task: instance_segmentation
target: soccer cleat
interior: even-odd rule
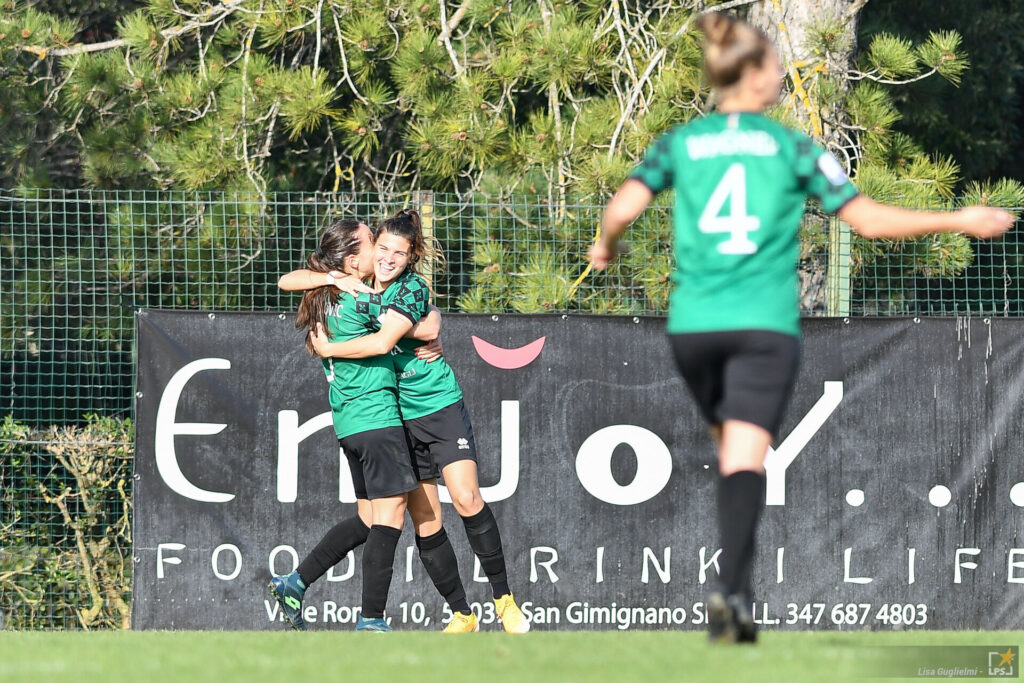
[[[450,634],[469,633],[479,631],[479,624],[476,616],[472,612],[467,615],[460,612],[455,612],[452,619],[444,629],[442,633]]]
[[[708,615],[708,633],[710,644],[734,644],[737,640],[737,628],[732,607],[722,594],[717,592],[710,595],[707,603]]]
[[[306,625],[302,613],[302,601],[306,587],[296,570],[286,575],[273,577],[268,588],[280,606],[288,624],[294,629],[302,631],[306,630]]]
[[[512,634],[522,634],[527,633],[530,629],[530,624],[521,610],[516,603],[512,594],[508,593],[494,600],[497,609],[497,613],[506,632]]]
[[[754,621],[752,611],[752,603],[748,596],[741,594],[735,594],[727,597],[727,602],[733,611],[733,619],[736,632],[736,643],[756,643],[757,637],[757,625]]]
[[[392,632],[394,629],[382,618],[366,618],[359,616],[355,630],[357,631],[378,632]]]

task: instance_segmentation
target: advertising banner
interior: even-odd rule
[[[755,616],[765,629],[1019,629],[1024,608],[1024,321],[976,319],[805,319],[803,360],[793,400],[767,462],[767,493],[755,568]],[[463,388],[478,447],[481,485],[501,528],[511,587],[535,629],[704,629],[704,601],[717,576],[716,462],[711,437],[678,376],[660,318],[541,315],[450,315],[444,316],[443,349]],[[350,475],[333,432],[322,364],[307,354],[292,314],[143,311],[138,312],[133,621],[136,629],[282,629],[286,624],[265,587],[273,573],[288,573],[333,524],[356,513]],[[420,564],[408,524],[398,548],[387,614],[398,629],[441,629],[447,612]],[[311,629],[353,629],[358,612],[361,584],[358,549],[306,592],[305,613]],[[488,586],[453,507],[444,505],[446,527],[459,558],[464,584],[485,629],[498,629]]]

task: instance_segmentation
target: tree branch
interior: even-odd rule
[[[609,159],[614,156],[617,141],[626,120],[632,113],[633,108],[642,88],[655,69],[667,53],[667,49],[663,46],[654,56],[643,74],[636,84],[632,91],[611,139],[609,150]],[[683,35],[689,28],[690,20],[680,27],[672,37],[672,41]],[[748,0],[752,2],[756,0]]]
[[[446,32],[449,36],[455,31],[471,4],[473,0],[465,0],[449,20],[446,25]]]
[[[440,11],[441,15],[441,21],[444,28],[437,41],[443,44],[454,66],[457,76],[461,76],[465,68],[459,62],[456,55],[450,40],[451,31],[448,27],[448,22],[446,16],[446,9],[445,0],[439,0]],[[468,0],[464,3],[464,7],[468,4]],[[464,9],[460,6],[460,10]]]
[[[915,77],[902,80],[887,79],[876,76],[874,71],[872,72],[849,71],[847,75],[850,80],[862,80],[866,79],[877,83],[893,85],[905,85],[919,81],[929,77],[937,73],[937,68],[933,68],[927,72],[919,75]]]
[[[847,9],[844,14],[845,21],[848,22],[856,17],[862,8],[867,4],[868,0],[855,0]]]
[[[65,56],[95,52],[129,46],[125,39],[116,39],[98,43],[84,44],[75,45],[67,48],[50,49],[43,46],[17,46],[22,51],[36,55],[40,60],[50,56]],[[216,17],[203,21],[190,22],[178,27],[161,31],[160,35],[166,39],[178,37],[193,30],[218,23],[241,7],[246,0],[227,0],[218,8],[219,13]]]

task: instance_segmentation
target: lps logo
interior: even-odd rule
[[[1017,677],[1017,673],[1014,661],[1017,655],[1018,647],[1007,647],[1006,652],[993,651],[989,651],[988,656],[988,673],[989,677]]]

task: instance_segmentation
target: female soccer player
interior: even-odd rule
[[[380,358],[351,361],[324,360],[335,429],[350,466],[359,514],[333,527],[292,574],[273,578],[269,586],[292,627],[303,630],[302,601],[306,588],[355,547],[366,542],[363,558],[363,600],[357,630],[390,631],[383,615],[393,570],[394,555],[407,507],[414,521],[421,558],[436,587],[448,602],[455,616],[445,631],[451,633],[477,630],[476,619],[469,608],[453,551],[437,515],[419,487],[399,413],[394,370],[389,360]],[[314,324],[343,339],[358,335],[381,313],[379,295],[360,294],[355,300],[341,296],[328,285],[305,292],[297,318],[297,327],[311,329]],[[332,284],[332,272],[367,276],[372,273],[372,243],[369,227],[352,220],[340,220],[328,228],[307,263],[311,272],[325,271],[324,285]],[[311,349],[311,335],[307,332],[307,346]],[[427,336],[438,334],[436,326]]]
[[[380,224],[375,237],[375,288],[381,291],[382,304],[386,312],[376,332],[352,340],[332,343],[319,333],[311,341],[320,357],[353,359],[392,356],[398,376],[399,402],[405,427],[415,456],[423,471],[441,472],[451,493],[454,506],[463,521],[470,544],[491,584],[496,610],[507,633],[526,633],[530,624],[517,605],[508,583],[502,543],[497,523],[491,510],[481,497],[478,480],[475,444],[469,416],[464,404],[461,389],[450,367],[443,358],[430,363],[416,357],[414,350],[421,343],[405,337],[409,330],[429,311],[430,291],[422,278],[416,273],[416,266],[428,253],[418,214],[407,209]],[[441,514],[435,484],[425,484],[437,516]]]
[[[717,94],[717,113],[672,129],[653,143],[644,161],[633,171],[605,208],[599,241],[589,250],[593,266],[600,270],[616,257],[616,241],[662,189],[675,188],[674,235],[676,261],[667,327],[678,368],[708,423],[717,442],[719,467],[718,510],[721,539],[721,590],[708,597],[710,638],[713,642],[755,641],[749,584],[757,523],[764,496],[764,459],[780,422],[796,376],[800,344],[797,265],[798,230],[807,196],[818,198],[826,212],[835,213],[864,237],[900,239],[940,231],[961,231],[980,238],[996,237],[1010,228],[1014,219],[1007,211],[975,206],[952,213],[917,212],[881,205],[858,193],[837,161],[806,136],[763,117],[764,109],[779,99],[783,74],[776,49],[762,32],[723,13],[707,13],[699,23],[706,37],[705,72]]]

